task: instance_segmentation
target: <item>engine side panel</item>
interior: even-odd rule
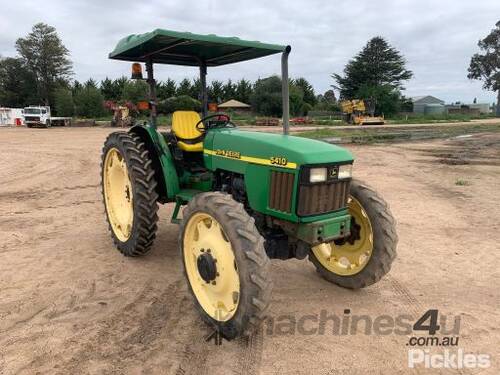
[[[351,162],[354,157],[345,149],[322,142],[298,137],[225,129],[209,131],[204,143],[204,162],[206,167],[213,171],[221,170],[234,172],[244,176],[245,186],[250,206],[253,210],[282,219],[295,222],[302,221],[296,214],[298,182],[301,165],[321,163],[340,163]],[[284,199],[292,199],[285,203]],[[330,217],[331,213],[324,217]]]

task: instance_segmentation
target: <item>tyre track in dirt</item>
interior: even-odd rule
[[[240,344],[241,349],[243,352],[239,358],[239,369],[236,373],[241,375],[254,374],[256,375],[260,373],[261,366],[262,362],[263,350],[263,343],[264,339],[263,330],[263,325],[258,330],[248,337],[242,338]]]
[[[408,288],[390,274],[385,277],[395,295],[400,298],[403,303],[402,307],[412,316],[415,321],[423,315],[425,311],[434,307],[430,306],[424,307],[420,302],[411,292]],[[442,374],[458,374],[463,375],[472,374],[472,371],[469,372],[463,369],[434,369],[437,373]],[[416,367],[411,370],[418,374],[422,374],[424,369]]]
[[[163,332],[174,331],[179,314],[175,301],[181,301],[184,293],[180,287],[184,282],[180,279],[166,286],[161,290],[153,285],[153,280],[149,280],[131,302],[114,311],[112,315],[102,320],[90,322],[80,329],[80,333],[68,340],[61,348],[63,352],[52,356],[45,353],[33,359],[24,369],[28,371],[35,368],[50,368],[50,363],[57,363],[57,369],[53,368],[49,372],[61,374],[78,373],[85,372],[86,367],[93,363],[99,363],[107,367],[106,373],[121,374],[126,372],[127,366],[137,361],[151,350],[151,346],[157,345],[157,341]],[[71,355],[68,361],[64,352],[67,348],[71,348]],[[97,332],[88,338],[86,331]],[[53,317],[61,317],[66,312],[60,312]],[[100,327],[97,331],[95,325]]]
[[[233,341],[229,341],[222,340],[221,346],[216,346],[213,341],[206,341],[207,335],[202,336],[202,332],[207,329],[201,321],[200,317],[196,316],[197,321],[191,324],[187,337],[187,342],[182,351],[180,361],[175,371],[175,375],[206,375],[216,373],[221,373],[220,369],[214,367],[219,363],[223,363],[226,369],[234,374],[249,375],[256,375],[260,373],[263,351],[263,337],[262,328],[257,331],[248,337],[239,338]],[[210,327],[207,332],[211,333]]]
[[[84,185],[66,186],[60,187],[56,187],[48,189],[42,189],[44,188],[36,189],[33,188],[25,190],[0,193],[0,199],[17,199],[21,200],[33,198],[39,198],[44,195],[56,192],[71,191],[75,191],[82,190],[90,188],[97,188],[101,186],[100,184],[88,184]]]
[[[188,342],[184,347],[182,351],[180,361],[175,371],[175,375],[205,375],[209,373],[207,366],[207,361],[210,351],[209,343],[199,337],[199,330],[195,329],[196,324],[194,324],[188,336],[194,338],[193,342]]]

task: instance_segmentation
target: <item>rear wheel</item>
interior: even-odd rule
[[[394,219],[386,202],[372,189],[359,181],[353,180],[351,184],[350,195],[348,202],[349,213],[351,217],[351,234],[348,238],[318,245],[311,248],[309,258],[316,267],[317,271],[327,280],[346,288],[357,289],[376,283],[389,271],[392,263],[396,256],[396,250],[398,238],[396,232]]]
[[[269,303],[272,286],[269,275],[270,262],[265,252],[263,239],[255,227],[254,219],[249,216],[240,203],[234,201],[230,195],[217,192],[197,194],[189,203],[183,213],[183,218],[179,234],[179,244],[182,255],[184,268],[196,306],[204,320],[214,327],[229,340],[243,334],[249,334],[259,327],[264,318]]]
[[[158,217],[157,213],[158,207],[157,202],[156,183],[149,155],[143,143],[139,137],[123,132],[110,133],[105,143],[102,156],[102,192],[109,226],[114,243],[120,252],[127,256],[141,256],[150,250],[156,234]]]

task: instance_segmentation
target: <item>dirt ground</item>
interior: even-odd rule
[[[438,374],[442,373],[499,374],[500,274],[498,268],[500,255],[500,134],[480,134],[468,137],[417,143],[363,146],[347,146],[356,154],[355,175],[373,185],[388,201],[397,220],[399,237],[398,256],[389,275],[376,285],[357,291],[344,290],[321,279],[307,260],[272,261],[275,286],[269,320],[262,331],[249,338],[215,345],[203,339],[212,332],[198,318],[182,274],[177,242],[178,227],[169,223],[172,205],[161,207],[158,237],[150,254],[137,260],[122,257],[113,247],[105,220],[99,184],[99,168],[101,147],[109,129],[52,129],[0,129],[0,374],[308,374]],[[465,353],[485,353],[491,355],[491,368],[455,370],[408,368],[408,335],[395,333],[366,335],[364,331],[337,333],[328,324],[324,333],[307,334],[291,326],[278,328],[278,323],[313,315],[306,325],[308,329],[315,326],[313,319],[323,312],[343,317],[347,308],[352,315],[368,315],[372,320],[383,314],[395,318],[403,314],[411,315],[412,323],[428,309],[437,309],[451,320],[460,316],[459,346]],[[431,353],[441,353],[443,348],[427,347]]]

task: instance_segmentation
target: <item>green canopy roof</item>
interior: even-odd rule
[[[236,37],[221,37],[213,34],[203,35],[186,32],[179,32],[161,29],[157,29],[151,32],[142,34],[133,34],[120,40],[114,50],[109,54],[109,58],[121,60],[143,62],[151,58],[154,63],[158,63],[179,65],[198,66],[203,62],[208,66],[216,66],[248,60],[282,52],[291,47],[287,46],[263,43],[256,41],[250,41],[242,40]]]

